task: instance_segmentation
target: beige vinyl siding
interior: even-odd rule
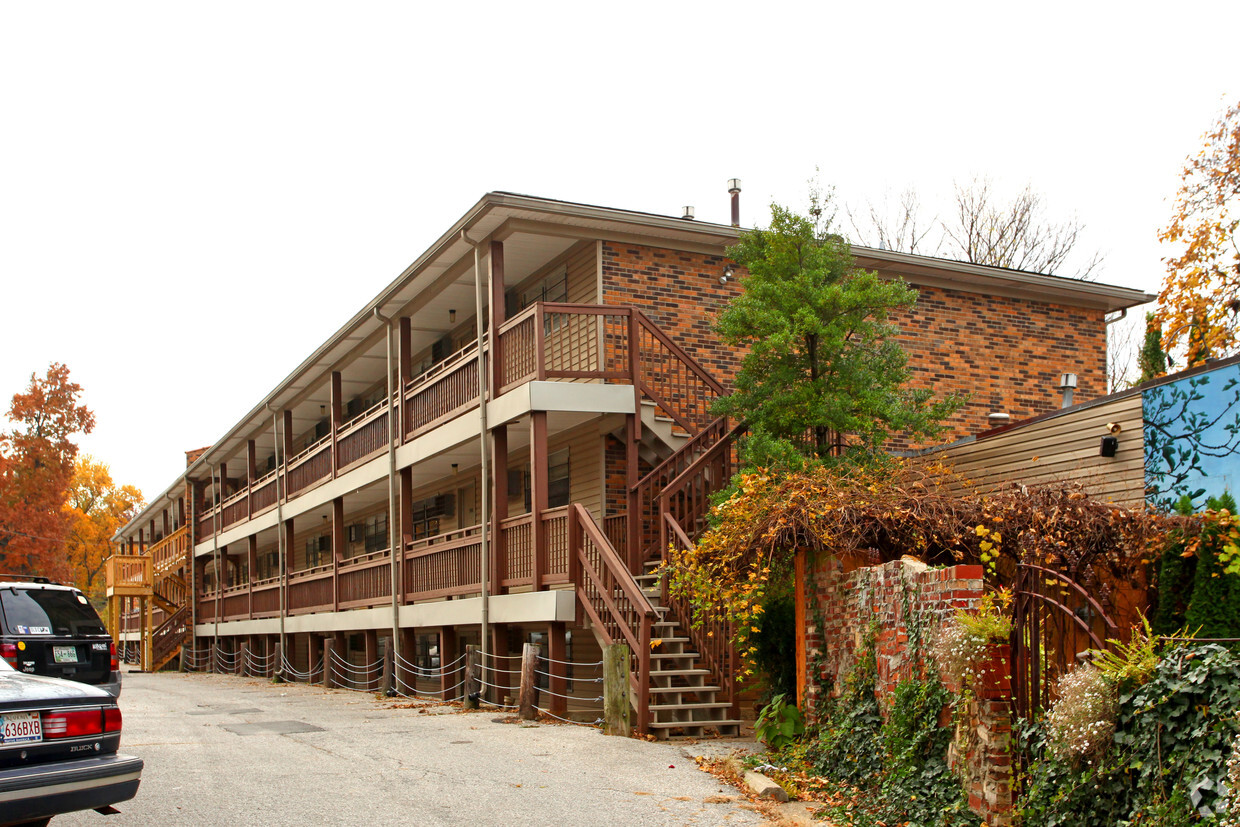
[[[596,243],[583,243],[569,251],[566,261],[567,271],[567,288],[569,303],[598,304],[597,267]]]
[[[927,458],[943,461],[968,478],[988,488],[996,488],[1010,482],[1030,484],[1080,481],[1093,496],[1133,508],[1144,504],[1144,439],[1141,394],[1135,393],[1102,404],[1082,409],[929,454]],[[1108,423],[1120,424],[1118,452],[1112,459],[1100,456],[1101,439],[1109,434]]]
[[[602,465],[603,437],[598,433],[598,422],[591,422],[569,431],[548,436],[548,453],[553,454],[568,449],[569,456],[570,503],[581,503],[601,524],[603,496]],[[523,449],[511,454],[509,460],[509,471],[520,470],[528,474],[529,462],[529,450]],[[522,490],[509,490],[509,516],[515,516],[526,513]]]

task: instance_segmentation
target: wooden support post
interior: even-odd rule
[[[335,659],[336,651],[336,639],[333,637],[328,637],[324,639],[323,650],[323,680],[322,685],[326,688],[333,688],[337,686],[334,674],[333,663]]]
[[[456,662],[458,658],[458,645],[455,627],[444,627],[440,629],[438,640],[438,651],[441,670],[440,685],[441,699],[446,702],[464,696],[456,694],[459,690],[454,688],[458,682],[456,678]]]
[[[651,514],[643,513],[643,505],[636,490],[639,479],[639,464],[640,460],[639,447],[641,435],[640,404],[638,414],[626,414],[626,457],[625,468],[628,505],[626,549],[626,555],[631,574],[640,574],[643,545],[643,529],[649,521],[657,519],[657,507],[651,504]],[[630,348],[635,348],[637,343],[635,338],[630,344]],[[660,530],[658,526],[652,526],[656,533]]]
[[[376,630],[365,630],[364,635],[364,664],[368,671],[364,673],[364,681],[363,688],[367,691],[375,691],[378,687],[378,676],[368,670],[379,661],[378,650],[378,634]]]
[[[383,649],[383,664],[379,689],[380,693],[385,697],[392,697],[395,693],[395,651],[392,639],[386,636],[387,645]]]
[[[274,654],[272,670],[272,678],[273,682],[282,682],[284,679],[284,653],[282,643],[277,639],[273,648]]]
[[[414,488],[412,466],[398,470],[399,478],[399,547],[396,551],[398,564],[397,586],[398,590],[398,605],[405,605],[407,596],[415,588],[405,569],[404,562],[407,545],[412,541],[413,527],[412,517],[413,501],[412,495]],[[401,651],[412,651],[403,647]],[[458,514],[461,506],[457,504]]]
[[[532,643],[525,643],[523,647],[521,665],[518,706],[520,719],[529,720],[536,720],[538,712],[538,703],[537,668],[540,662],[540,648]]]
[[[417,677],[416,672],[408,667],[405,663],[416,663],[417,657],[417,630],[412,628],[404,628],[400,629],[401,639],[400,651],[403,653],[402,660],[395,663],[394,678],[394,688],[398,694],[404,694],[413,695],[417,693]]]
[[[238,674],[245,676],[248,672],[250,648],[250,643],[247,641],[241,641],[238,659]]]
[[[342,376],[340,371],[332,371],[330,379],[330,389],[329,432],[331,436],[331,462],[333,479],[337,474],[340,467],[337,442],[337,433],[342,422],[343,405],[342,394]]]
[[[477,709],[481,698],[480,669],[480,650],[477,645],[469,644],[466,648],[466,655],[463,692],[463,704],[465,709]]]
[[[340,601],[340,585],[339,568],[342,561],[345,547],[345,518],[343,497],[337,497],[332,500],[331,526],[331,549],[333,573],[332,580],[333,610],[338,612]]]
[[[807,609],[806,600],[809,587],[807,576],[807,556],[805,551],[799,549],[794,556],[794,601],[796,692],[797,705],[802,711],[806,710],[805,702],[808,677],[808,660],[806,628],[807,618]],[[820,629],[816,631],[820,637],[824,632]]]
[[[561,622],[551,622],[548,627],[547,637],[548,641],[548,654],[544,669],[549,675],[548,683],[549,695],[548,708],[552,713],[561,717],[567,717],[567,674],[567,665],[566,623]]]
[[[493,398],[497,395],[503,383],[503,368],[504,362],[499,339],[499,331],[506,319],[506,290],[503,242],[493,240],[490,245],[488,258],[490,291],[490,332],[491,344],[490,355],[491,379],[491,393]]]
[[[507,425],[502,424],[492,429],[492,445],[493,515],[491,541],[492,564],[490,568],[490,589],[492,595],[502,593],[502,581],[508,570],[508,561],[507,543],[501,524],[509,517],[508,504],[508,432]],[[464,507],[458,504],[458,509]]]
[[[547,415],[546,411],[532,411],[530,415],[531,517],[533,589],[536,591],[544,589],[543,578],[547,571],[547,538],[542,516],[548,505],[548,470]]]
[[[616,735],[629,736],[631,727],[631,713],[629,679],[629,669],[630,651],[628,645],[621,643],[606,645],[603,650],[604,706],[604,733],[608,735]]]
[[[257,576],[257,560],[258,538],[257,534],[252,534],[248,536],[247,558],[248,614],[249,618],[253,619],[254,610],[253,603],[253,588],[254,582]]]

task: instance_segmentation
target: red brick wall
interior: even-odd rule
[[[914,387],[932,387],[939,398],[952,393],[971,394],[971,400],[948,422],[949,428],[936,444],[988,429],[987,414],[1006,411],[1014,422],[1059,407],[1058,375],[1072,371],[1080,377],[1075,401],[1084,401],[1105,394],[1106,330],[1102,311],[916,285],[920,293],[917,307],[895,319],[902,329],[900,340],[908,352]],[[719,284],[726,257],[682,252],[640,245],[608,242],[602,243],[603,303],[637,306],[726,385],[739,365],[741,353],[720,345],[713,331],[714,319],[730,299],[741,292],[737,281]],[[888,447],[907,447],[907,442],[896,439]]]
[[[824,690],[838,696],[870,623],[877,621],[875,644],[878,673],[875,692],[883,716],[890,710],[889,697],[900,681],[911,676],[916,665],[910,650],[905,601],[913,614],[925,617],[923,647],[929,648],[936,625],[959,610],[976,608],[983,593],[982,567],[973,565],[934,569],[906,560],[847,571],[836,558],[822,557],[811,568],[812,595],[807,595],[806,662],[813,671],[816,658],[819,672],[807,676],[806,711],[811,718]],[[965,710],[956,741],[964,747],[946,756],[964,780],[971,808],[993,825],[1010,824],[1011,790],[1010,699],[972,701]],[[940,675],[947,685],[959,684],[958,676]]]
[[[713,329],[715,318],[731,299],[742,292],[735,280],[720,285],[719,279],[727,260],[725,256],[683,252],[639,245],[602,242],[603,304],[637,306],[676,343],[704,366],[717,380],[728,387],[740,363],[740,352],[721,345]]]
[[[913,285],[920,291],[917,306],[893,320],[901,327],[900,341],[908,354],[914,387],[931,387],[939,398],[953,393],[971,396],[965,406],[949,421],[949,432],[936,443],[987,430],[989,412],[1007,412],[1013,422],[1053,410],[1060,406],[1059,376],[1063,373],[1077,373],[1079,383],[1074,400],[1079,402],[1106,394],[1106,328],[1103,311]]]

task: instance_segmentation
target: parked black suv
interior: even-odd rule
[[[85,596],[78,589],[54,583],[46,578],[0,575],[0,657],[19,672],[69,679],[97,686],[115,697],[120,697],[121,680],[116,648],[107,630]]]

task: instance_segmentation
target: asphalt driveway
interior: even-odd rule
[[[121,702],[124,719],[122,751],[141,756],[147,764],[137,799],[119,805],[120,815],[72,814],[53,820],[59,827],[149,825],[600,825],[758,825],[765,820],[731,789],[697,768],[692,756],[724,754],[745,742],[654,743],[603,735],[595,729],[570,725],[518,724],[503,712],[462,713],[450,707],[376,700],[372,695],[300,685],[273,685],[261,680],[216,674],[126,674]]]

